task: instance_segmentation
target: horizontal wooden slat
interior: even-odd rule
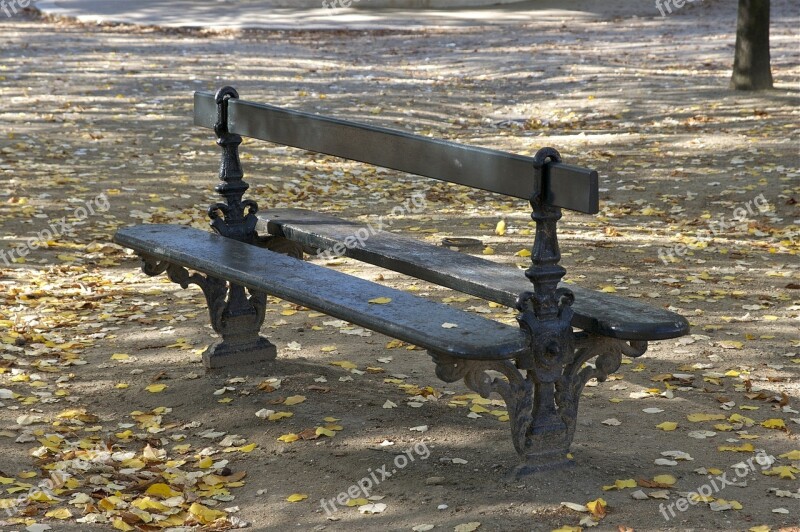
[[[418,278],[468,294],[513,307],[518,294],[534,289],[521,270],[442,247],[438,247],[396,234],[373,229],[329,215],[298,209],[274,209],[259,214],[258,233],[279,234],[310,247],[330,249],[349,238],[350,246],[339,246],[346,256]],[[689,327],[687,321],[677,314],[630,299],[567,284],[561,285],[572,290],[575,296],[573,325],[590,333],[627,340],[658,340],[682,336],[688,333]],[[367,238],[355,239],[366,234]]]
[[[503,324],[401,291],[215,234],[185,226],[149,224],[122,228],[113,236],[116,243],[156,258],[267,293],[438,353],[442,353],[461,358],[492,360],[513,358],[526,350],[528,339],[520,329]],[[387,304],[370,304],[369,300],[386,297],[392,300]],[[443,328],[444,323],[455,323],[457,327]]]
[[[353,122],[232,98],[228,103],[228,127],[230,132],[279,144],[335,156],[528,200],[534,192],[536,165],[533,158],[489,149],[469,146],[430,138],[381,127]],[[599,211],[598,188],[598,176],[596,171],[564,163],[547,163],[543,170],[545,201],[555,206],[586,213],[595,213]],[[212,92],[195,92],[194,124],[213,129],[217,118],[217,107]]]

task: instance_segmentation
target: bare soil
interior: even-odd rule
[[[560,505],[605,499],[608,508],[598,530],[797,530],[800,512],[797,495],[800,351],[798,246],[800,190],[798,8],[787,0],[773,2],[772,51],[776,91],[737,94],[728,90],[736,14],[732,2],[709,1],[688,5],[668,18],[624,16],[550,24],[408,32],[204,32],[82,25],[33,17],[0,20],[2,128],[0,135],[0,218],[4,255],[50,228],[56,234],[19,261],[0,265],[0,394],[0,489],[27,492],[57,463],[78,482],[55,490],[62,498],[10,506],[20,493],[0,492],[3,530],[20,530],[39,522],[58,530],[150,529],[128,507],[160,479],[181,492],[180,509],[194,501],[228,515],[205,529],[247,524],[253,530],[408,530],[428,523],[443,531],[478,522],[481,530],[550,530],[577,525],[587,514]],[[116,227],[146,222],[206,225],[205,208],[213,201],[218,153],[209,132],[191,126],[192,91],[235,85],[242,97],[527,154],[543,146],[557,147],[567,161],[599,169],[602,210],[596,217],[566,213],[559,229],[569,281],[675,310],[691,321],[691,337],[652,343],[646,355],[583,394],[572,469],[506,482],[503,475],[517,463],[500,402],[477,406],[464,385],[439,382],[426,352],[271,298],[263,332],[280,347],[277,363],[205,374],[199,353],[214,340],[200,292],[142,274],[137,258],[109,242]],[[447,236],[478,238],[495,251],[487,259],[524,266],[528,259],[515,255],[532,244],[528,206],[484,193],[252,141],[242,146],[246,177],[262,209],[295,205],[368,221],[384,215],[392,229],[436,244]],[[514,311],[456,293],[348,260],[337,260],[329,266],[512,323]],[[757,466],[737,483],[665,520],[666,506],[707,483],[714,468],[736,477],[734,465],[762,451],[778,460],[768,471]],[[369,491],[385,509],[372,515],[347,506],[327,515],[321,505],[385,465],[399,470]],[[392,209],[417,192],[428,202],[422,212],[390,217]],[[277,438],[327,425],[334,435],[285,443]],[[667,451],[683,451],[693,459],[657,466]],[[226,477],[215,487],[196,482],[210,471]],[[293,415],[273,422],[255,415],[265,409]],[[658,475],[673,475],[674,486],[646,487]],[[633,499],[635,491],[666,492],[665,498]],[[629,478],[640,483],[636,488],[602,489]],[[408,449],[415,460],[401,469],[395,459]],[[178,520],[203,523],[198,507]],[[130,456],[98,456],[102,444]],[[752,209],[741,222],[729,223],[748,202]],[[494,229],[502,218],[509,229],[500,237]],[[713,415],[709,421],[690,421],[697,413]],[[656,428],[671,420],[676,430]]]

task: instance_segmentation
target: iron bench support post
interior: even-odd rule
[[[631,342],[581,333],[574,333],[571,325],[574,296],[570,290],[557,287],[566,270],[559,264],[560,254],[557,238],[557,223],[561,216],[561,209],[544,203],[543,177],[546,161],[561,162],[560,154],[552,148],[544,148],[535,155],[538,165],[537,187],[531,200],[532,218],[536,223],[536,234],[531,256],[533,265],[524,273],[532,283],[534,290],[524,292],[517,298],[518,322],[530,339],[530,350],[515,361],[470,361],[433,353],[438,378],[449,383],[463,378],[468,387],[486,398],[494,391],[502,396],[508,408],[513,443],[523,462],[512,471],[513,478],[539,471],[567,466],[573,462],[568,452],[574,436],[579,399],[586,382],[592,378],[603,381],[620,367],[622,355],[639,356],[646,350],[647,342]],[[500,372],[504,378],[490,377],[489,370]],[[594,366],[584,365],[597,356]]]
[[[265,317],[266,303],[266,293],[247,290],[242,286],[213,277],[196,273],[190,275],[186,269],[176,265],[156,262],[144,255],[143,271],[149,275],[157,275],[166,271],[169,279],[185,288],[190,284],[195,284],[201,288],[206,299],[213,329],[222,339],[208,348],[202,355],[205,367],[210,369],[275,360],[277,353],[277,347],[259,333]],[[222,154],[219,174],[220,182],[215,189],[226,201],[210,205],[207,211],[213,229],[222,236],[253,244],[257,236],[256,229],[258,205],[254,200],[241,200],[249,186],[244,180],[238,150],[242,136],[228,132],[227,105],[229,98],[238,98],[238,93],[232,87],[223,87],[216,93],[217,113],[217,122],[214,129]]]

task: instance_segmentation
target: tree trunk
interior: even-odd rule
[[[733,72],[730,84],[730,88],[738,90],[760,90],[773,88],[773,81],[770,64],[769,28],[770,16],[770,0],[739,0],[736,45]]]

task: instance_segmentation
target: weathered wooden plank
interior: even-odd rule
[[[341,245],[339,249],[347,256],[511,307],[520,292],[534,289],[521,270],[441,247],[434,246],[388,232],[376,232],[376,228],[369,229],[362,224],[347,221],[333,216],[300,209],[274,209],[260,214],[257,229],[260,233],[280,234],[310,247],[332,249],[339,243],[350,242],[350,246]],[[614,338],[630,340],[659,340],[677,337],[687,334],[689,329],[687,321],[677,314],[629,299],[568,284],[562,284],[575,294],[573,325],[588,332]]]
[[[489,149],[470,146],[439,140],[381,127],[353,122],[232,98],[228,103],[228,129],[232,133],[335,156],[528,200],[534,192],[536,165],[533,158]],[[564,163],[547,163],[542,172],[545,202],[567,209],[593,214],[599,211],[598,186],[598,175],[596,171]],[[213,128],[217,118],[217,107],[212,92],[195,92],[194,123],[199,126]]]
[[[526,349],[528,339],[520,329],[506,325],[398,290],[204,231],[184,226],[150,224],[123,228],[115,234],[114,242],[153,257],[264,292],[433,351],[461,358],[492,360],[513,358]],[[383,297],[392,298],[389,304],[370,304],[369,300]],[[457,328],[442,328],[443,323],[456,323]]]

